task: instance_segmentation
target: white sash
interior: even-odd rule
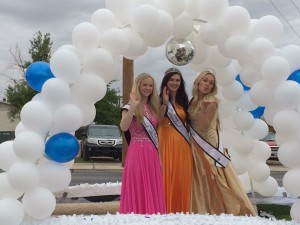
[[[190,143],[189,138],[189,134],[184,124],[181,119],[177,114],[176,111],[173,106],[171,102],[168,102],[168,104],[167,115],[170,120],[172,124],[179,132],[185,139],[188,143]]]
[[[155,128],[148,118],[144,115],[144,121],[142,123],[143,126],[149,136],[151,140],[155,146],[158,151],[159,148],[158,141],[158,137],[157,132]],[[126,109],[128,110],[130,109],[130,105],[129,104],[125,104],[127,105],[124,105],[122,109]]]
[[[158,151],[159,147],[158,142],[158,137],[157,132],[155,128],[148,118],[144,115],[144,120],[142,124],[143,124],[143,126],[148,134],[151,140],[155,146]]]
[[[211,144],[206,141],[191,127],[190,128],[191,135],[194,140],[209,156],[215,160],[217,166],[225,168],[228,164],[230,161],[230,160],[223,152],[223,147],[221,143],[221,138],[220,140],[219,135],[218,133],[219,143],[218,149],[214,148]]]

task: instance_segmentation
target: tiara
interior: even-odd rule
[[[172,73],[176,73],[181,74],[181,73],[177,68],[173,67],[171,68],[169,68],[169,69],[165,71],[165,75]]]
[[[214,68],[210,67],[206,67],[206,69],[205,67],[203,71],[206,71],[214,75],[216,75],[216,72]]]

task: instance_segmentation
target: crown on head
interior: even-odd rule
[[[203,71],[206,71],[214,75],[216,75],[216,72],[214,68],[210,67],[206,67],[206,69],[205,67]]]
[[[169,69],[165,71],[165,75],[172,73],[173,74],[177,73],[181,75],[180,69],[179,71],[177,68],[173,67],[171,68],[169,68]]]

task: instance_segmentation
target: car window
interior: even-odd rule
[[[121,136],[119,129],[116,127],[90,127],[88,133],[89,131],[89,136],[92,137],[106,136],[119,137]]]

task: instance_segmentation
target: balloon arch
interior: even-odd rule
[[[0,213],[13,212],[4,217],[13,224],[20,224],[26,214],[34,218],[46,218],[53,213],[56,203],[53,192],[64,190],[71,182],[71,174],[69,168],[73,163],[79,148],[74,132],[82,126],[90,124],[94,119],[96,112],[94,104],[105,96],[107,83],[118,76],[123,57],[130,59],[135,59],[144,54],[149,47],[157,47],[167,43],[166,57],[173,63],[177,65],[189,64],[192,71],[199,72],[208,67],[212,67],[216,70],[217,82],[220,87],[220,114],[224,147],[228,148],[235,167],[247,192],[253,190],[265,196],[271,196],[278,191],[278,183],[270,174],[270,169],[266,162],[270,155],[270,146],[259,140],[268,134],[268,125],[273,126],[276,132],[276,141],[280,145],[278,155],[280,162],[289,169],[283,179],[284,188],[291,195],[300,196],[300,142],[299,138],[300,124],[299,108],[300,104],[300,46],[290,45],[280,48],[275,47],[283,34],[283,25],[277,17],[269,15],[256,19],[251,19],[249,12],[241,6],[229,6],[228,0],[176,0],[131,0],[106,0],[106,8],[97,9],[91,16],[90,22],[84,22],[77,25],[72,32],[72,44],[61,46],[51,57],[50,64],[39,62],[31,64],[26,73],[26,80],[31,87],[39,92],[35,97],[22,108],[20,116],[21,120],[15,131],[16,137],[14,141],[6,141],[0,145],[0,167],[4,172],[0,174]],[[300,200],[291,207],[291,217],[300,222]],[[184,58],[175,55],[181,47],[188,48],[179,52]]]

